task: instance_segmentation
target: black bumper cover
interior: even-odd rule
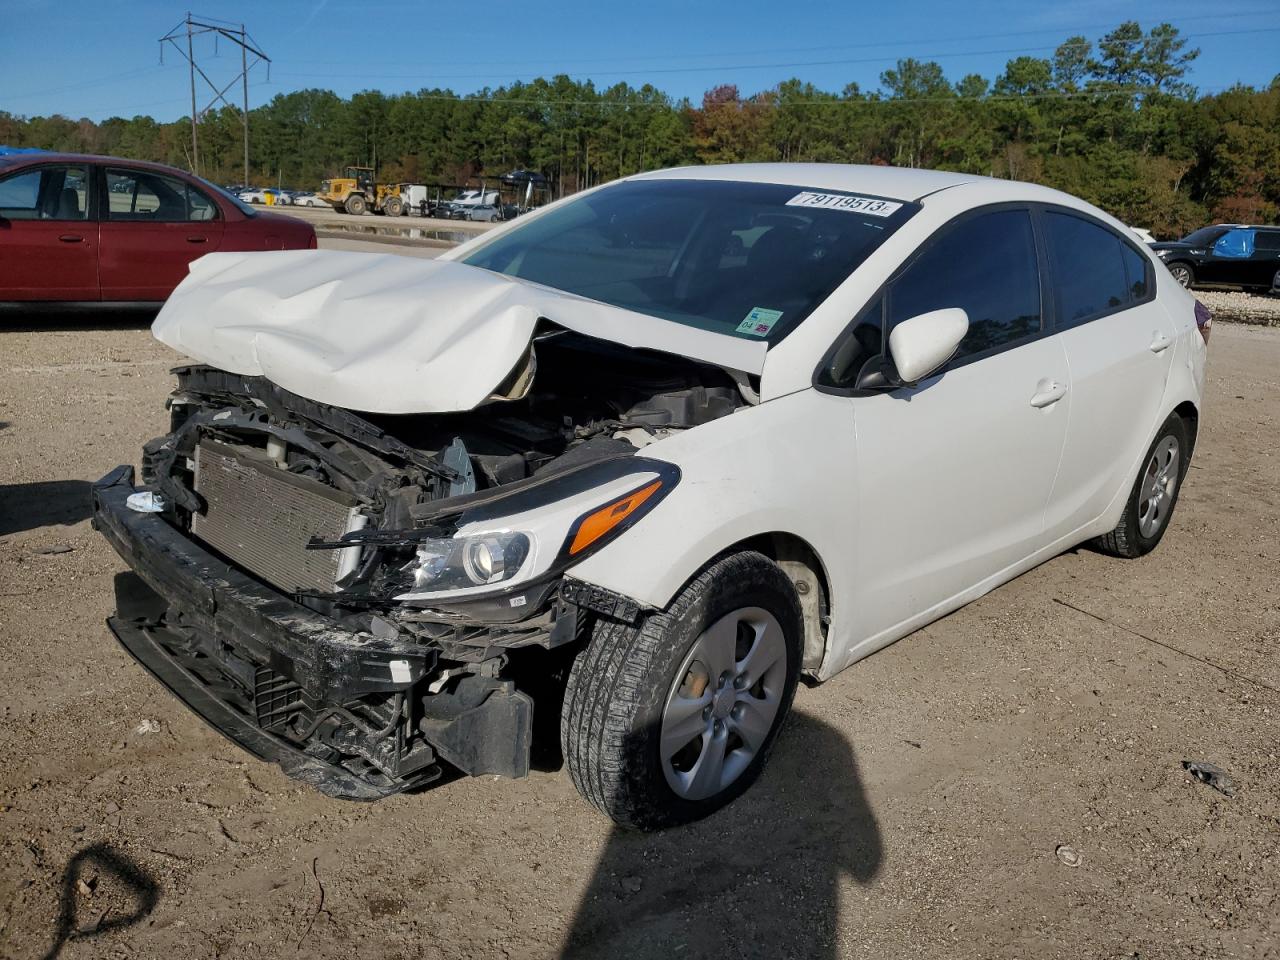
[[[230,706],[219,693],[171,652],[170,638],[181,636],[158,616],[166,606],[180,611],[183,625],[202,634],[212,649],[225,649],[292,679],[313,703],[340,706],[365,695],[409,693],[436,665],[436,653],[417,644],[358,635],[258,582],[204,549],[156,515],[130,511],[125,502],[134,491],[132,466],[120,466],[92,486],[93,524],[132,568],[146,590],[129,589],[129,574],[118,578],[118,612],[107,625],[129,654],[211,726],[256,757],[278,764],[286,774],[311,785],[328,796],[369,801],[422,785],[441,775],[434,762],[404,777],[360,776],[345,767],[314,756]],[[446,723],[423,721],[439,754],[468,773],[527,774],[532,705],[526,694],[497,689],[486,700]],[[148,597],[161,602],[158,610],[148,610]]]

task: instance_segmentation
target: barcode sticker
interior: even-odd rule
[[[904,205],[898,202],[840,194],[829,194],[805,191],[787,201],[786,206],[793,206],[839,210],[847,212],[859,213],[879,217],[889,217]]]

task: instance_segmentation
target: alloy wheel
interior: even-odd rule
[[[746,770],[765,745],[777,717],[786,688],[788,647],[780,623],[765,609],[750,607],[736,610],[714,622],[695,641],[677,673],[664,707],[659,742],[660,757],[668,784],[678,796],[691,801],[704,800],[726,789]]]
[[[1179,479],[1180,453],[1178,441],[1174,436],[1166,436],[1156,447],[1146,466],[1140,490],[1138,508],[1138,523],[1141,534],[1148,539],[1154,536],[1165,522],[1172,508],[1177,484]]]

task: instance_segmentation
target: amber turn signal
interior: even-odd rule
[[[656,481],[583,517],[578,526],[568,552],[570,556],[576,555],[620,525],[657,492],[662,485],[661,479]]]

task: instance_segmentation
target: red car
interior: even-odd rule
[[[48,153],[0,155],[0,302],[46,301],[106,304],[162,302],[187,274],[189,262],[209,252],[316,248],[314,227],[302,220],[256,210],[198,177],[165,165],[97,156]]]

